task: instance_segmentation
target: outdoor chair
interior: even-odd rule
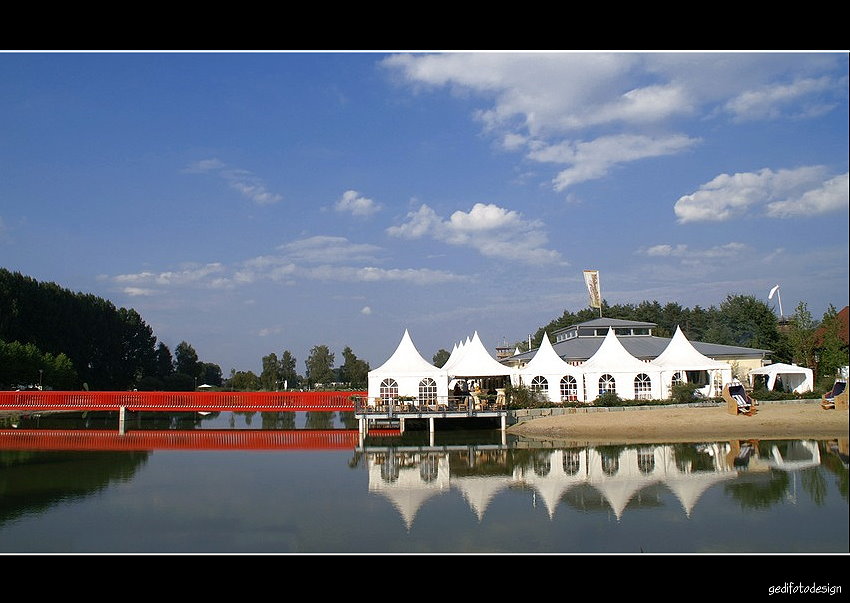
[[[724,386],[722,397],[727,403],[727,411],[733,415],[743,414],[747,416],[751,416],[755,414],[757,401],[750,397],[747,393],[743,385],[739,383],[731,383]]]
[[[848,393],[845,380],[839,379],[835,381],[835,382],[831,391],[824,394],[821,399],[821,405],[823,409],[848,410]]]

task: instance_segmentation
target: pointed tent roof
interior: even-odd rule
[[[552,346],[547,334],[545,332],[540,346],[534,356],[522,370],[523,373],[531,374],[532,373],[541,375],[548,374],[562,374],[568,372],[578,373],[577,368],[563,361]]]
[[[613,328],[610,328],[598,350],[586,361],[579,367],[585,372],[651,372],[654,368],[657,372],[661,367],[642,361],[635,357],[626,350],[616,336]]]
[[[476,331],[464,346],[462,352],[451,365],[447,362],[444,368],[450,376],[477,377],[511,375],[515,370],[500,363],[486,351]]]
[[[418,375],[427,375],[442,372],[438,368],[424,359],[414,345],[407,329],[406,328],[404,334],[397,348],[393,354],[384,364],[370,372],[370,374],[376,374],[389,373],[397,376]]]
[[[726,369],[731,368],[729,364],[709,358],[696,350],[678,326],[666,349],[651,363],[665,369],[698,370]]]

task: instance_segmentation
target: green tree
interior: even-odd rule
[[[729,295],[721,304],[714,321],[707,331],[708,341],[715,343],[772,350],[779,346],[778,321],[775,314],[765,303],[750,295]]]
[[[368,381],[368,373],[370,368],[368,362],[358,358],[353,352],[350,347],[346,346],[343,351],[343,364],[340,368],[340,381],[350,383],[351,387],[356,388],[363,388],[367,387]]]
[[[196,378],[200,376],[201,368],[197,353],[193,347],[185,341],[181,341],[175,349],[175,357],[174,366],[175,372],[180,373]]]
[[[797,306],[794,313],[790,319],[790,327],[787,334],[792,361],[801,366],[814,367],[814,359],[815,341],[814,336],[816,325],[809,311],[805,302],[801,301]]]
[[[236,371],[232,368],[231,373],[226,386],[236,391],[255,391],[260,389],[260,380],[258,376],[251,371]]]
[[[432,358],[433,363],[436,367],[441,368],[445,365],[448,360],[450,356],[450,352],[442,348],[436,352]]]
[[[325,344],[312,347],[308,358],[305,362],[307,371],[307,378],[308,382],[311,386],[319,383],[328,383],[333,381],[334,377],[334,355]]]
[[[277,391],[282,380],[280,375],[281,371],[279,362],[275,353],[272,353],[262,358],[262,371],[260,377],[261,388],[266,391]]]
[[[293,388],[298,386],[300,382],[300,377],[296,371],[296,358],[287,349],[282,352],[279,362],[280,364],[280,377],[283,383],[285,383],[287,388]]]
[[[163,379],[173,373],[174,369],[173,359],[169,348],[164,343],[160,342],[157,347],[155,352],[156,358],[154,375],[161,379]]]
[[[816,342],[818,357],[818,376],[831,381],[840,367],[848,365],[848,348],[841,338],[841,322],[835,307],[830,303],[822,318],[820,327],[817,331]]]
[[[200,363],[201,369],[200,380],[202,384],[205,384],[215,386],[221,386],[223,382],[222,375],[222,371],[219,365],[212,363],[202,362]]]

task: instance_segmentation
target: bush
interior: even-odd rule
[[[611,391],[607,391],[602,394],[598,396],[594,402],[594,405],[599,406],[611,407],[614,406],[621,406],[623,403],[622,399],[615,392]]]
[[[689,383],[685,382],[676,384],[671,387],[671,399],[673,403],[680,404],[687,404],[698,400],[696,393],[700,386],[694,383]]]

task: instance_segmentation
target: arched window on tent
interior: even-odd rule
[[[652,386],[650,377],[644,373],[640,373],[635,377],[634,382],[635,400],[649,400],[652,396]]]
[[[548,392],[548,382],[546,378],[542,376],[535,376],[532,380],[530,385],[530,389],[537,399],[547,396]]]
[[[437,385],[433,378],[423,378],[419,384],[419,404],[435,404],[437,400]]]
[[[398,396],[398,385],[397,381],[391,378],[387,378],[382,381],[380,385],[379,392],[381,402],[385,404],[394,402]]]
[[[673,374],[671,382],[671,386],[675,386],[680,384],[683,383],[683,377],[681,372],[679,371],[678,371]]]
[[[599,395],[609,392],[616,393],[616,383],[614,377],[609,374],[603,374],[599,380]]]
[[[722,380],[722,375],[719,370],[714,373],[712,382],[713,384],[713,397],[718,398],[722,396],[723,385]]]
[[[577,401],[577,381],[572,375],[565,375],[560,382],[560,394],[562,402],[569,401]]]

